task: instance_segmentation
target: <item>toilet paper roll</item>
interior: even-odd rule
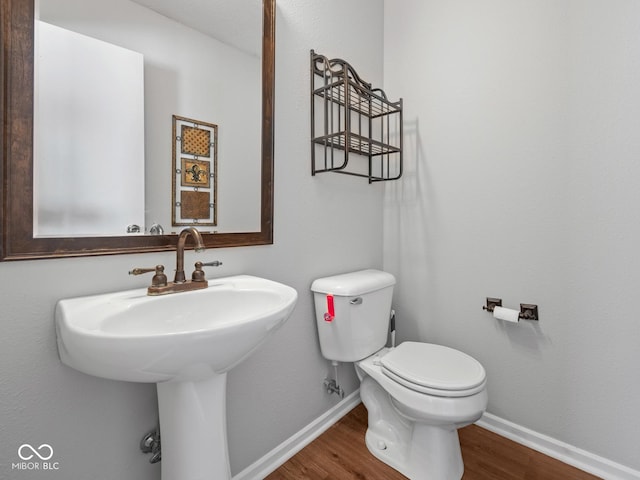
[[[518,310],[510,309],[498,306],[495,306],[493,313],[494,318],[505,321],[509,322],[518,323],[519,319],[520,312]]]

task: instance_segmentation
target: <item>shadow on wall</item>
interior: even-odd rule
[[[385,183],[384,223],[384,269],[395,275],[398,281],[394,302],[394,307],[398,314],[398,334],[399,340],[428,338],[426,329],[429,323],[423,315],[432,310],[433,305],[426,305],[425,291],[433,292],[437,296],[437,282],[429,272],[434,272],[434,249],[430,247],[436,220],[436,202],[432,185],[433,179],[424,145],[421,136],[419,120],[416,116],[414,119],[404,121],[404,174],[399,180]],[[410,301],[420,303],[414,308],[402,308]],[[413,318],[412,312],[421,312],[420,318]],[[412,279],[406,283],[402,279]]]
[[[550,337],[544,333],[538,321],[521,320],[516,323],[497,320],[494,323],[494,329],[508,339],[510,343],[515,349],[524,351],[537,358],[542,358],[545,350],[551,346],[552,342]]]

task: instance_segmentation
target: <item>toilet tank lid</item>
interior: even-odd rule
[[[317,279],[312,283],[311,288],[312,292],[330,294],[340,296],[354,296],[361,295],[395,285],[395,277],[389,273],[373,269],[372,269],[336,275]]]

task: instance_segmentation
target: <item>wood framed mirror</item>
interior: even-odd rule
[[[2,66],[0,108],[2,131],[1,141],[2,167],[0,171],[1,225],[0,261],[35,259],[57,257],[85,256],[162,251],[175,249],[177,239],[175,234],[44,238],[34,236],[33,148],[34,64],[34,0],[0,0],[1,41],[0,62]],[[275,0],[262,0],[262,98],[261,155],[260,226],[258,231],[235,233],[202,233],[207,248],[273,244],[273,124],[275,49]]]

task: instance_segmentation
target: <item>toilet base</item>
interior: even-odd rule
[[[456,425],[432,425],[422,422],[414,422],[401,415],[393,405],[389,395],[372,377],[365,376],[362,380],[360,392],[362,400],[368,411],[368,427],[365,438],[368,450],[377,458],[412,480],[460,480],[463,474],[464,468]]]
[[[462,478],[464,467],[460,449],[457,430],[447,431],[438,427],[426,427],[422,425],[414,427],[413,434],[413,440],[410,446],[394,443],[387,444],[386,438],[376,432],[368,429],[365,437],[366,445],[371,454],[407,477],[411,480],[458,480]]]

